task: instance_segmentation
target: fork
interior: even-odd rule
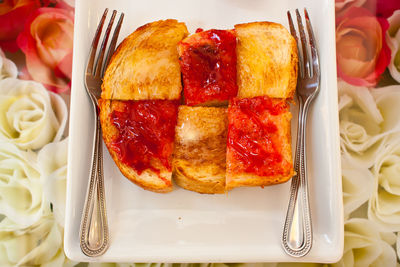
[[[104,59],[108,40],[117,11],[113,11],[108,25],[96,60],[96,53],[103,27],[108,11],[106,8],[100,21],[93,39],[85,72],[85,87],[93,105],[93,111],[96,119],[95,126],[89,184],[87,191],[84,209],[82,216],[80,228],[80,246],[83,253],[88,256],[95,257],[103,254],[107,249],[109,245],[109,234],[106,210],[103,169],[102,141],[101,138],[102,134],[99,116],[98,101],[101,95],[101,85],[105,70],[114,51],[124,16],[122,12],[115,28],[105,60]]]
[[[283,247],[286,253],[294,257],[302,257],[308,254],[312,246],[313,238],[311,215],[309,204],[308,179],[307,175],[306,154],[306,127],[308,110],[313,100],[319,92],[320,78],[320,73],[319,58],[314,35],[308,13],[304,8],[304,13],[308,36],[308,44],[301,16],[297,8],[296,10],[297,23],[300,35],[301,46],[300,46],[295,28],[289,10],[287,13],[291,34],[295,39],[298,46],[299,56],[299,71],[297,83],[297,95],[299,102],[299,108],[297,138],[295,161],[295,167],[296,175],[292,178],[290,192],[290,198],[283,231],[282,240]]]

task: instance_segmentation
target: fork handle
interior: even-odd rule
[[[306,160],[306,125],[308,109],[310,101],[305,101],[301,98],[299,98],[300,106],[299,110],[298,123],[297,140],[295,162],[295,168],[296,174],[291,180],[290,198],[283,231],[282,242],[285,251],[290,255],[294,257],[303,257],[310,251],[312,244],[313,237],[312,234],[312,226],[310,209],[309,205]]]
[[[96,122],[93,146],[92,161],[90,173],[90,180],[88,190],[86,195],[86,199],[80,227],[80,245],[84,254],[91,257],[102,255],[107,250],[109,243],[109,233],[107,220],[106,209],[104,186],[102,144],[101,135],[101,126],[97,107],[95,107]]]

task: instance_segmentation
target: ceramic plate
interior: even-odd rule
[[[343,231],[342,202],[335,56],[334,13],[334,1],[330,0],[252,0],[204,0],[200,1],[178,0],[152,0],[142,1],[120,0],[76,0],[76,7],[70,123],[66,218],[65,227],[65,252],[69,258],[77,261],[136,262],[286,262],[294,261],[315,262],[334,262],[340,259],[343,248]],[[319,48],[322,74],[321,91],[310,110],[307,143],[310,198],[314,235],[314,244],[309,254],[300,259],[287,256],[281,246],[281,237],[289,196],[289,183],[262,188],[237,188],[224,195],[203,195],[178,188],[169,194],[159,194],[143,190],[123,177],[105,149],[104,162],[106,195],[111,241],[108,251],[100,257],[88,258],[81,252],[79,244],[79,228],[88,181],[94,123],[91,104],[84,87],[84,70],[91,42],[100,17],[106,7],[126,13],[120,36],[120,41],[139,26],[158,19],[174,18],[186,23],[190,32],[194,32],[196,28],[208,28],[231,29],[235,24],[256,21],[274,21],[287,26],[286,10],[308,7]],[[296,132],[296,106],[292,105],[293,118],[292,125],[293,145]]]

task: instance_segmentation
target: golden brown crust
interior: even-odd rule
[[[176,128],[174,157],[173,160],[173,178],[176,184],[186,189],[202,193],[212,194],[225,192],[226,147],[227,129],[227,109],[214,107],[199,107],[179,106],[178,121]]]
[[[177,43],[187,36],[188,32],[185,24],[171,19],[149,23],[140,27],[134,32],[125,38],[114,53],[111,59],[104,76],[102,87],[102,98],[107,99],[130,100],[158,99],[179,99],[182,88],[181,81],[180,65],[178,60]]]
[[[284,174],[280,175],[268,176],[260,176],[249,173],[236,173],[231,170],[230,166],[231,162],[235,161],[231,153],[227,152],[227,160],[226,189],[229,190],[236,187],[247,186],[266,186],[276,184],[283,183],[289,180],[295,173],[293,169],[292,160],[291,133],[291,120],[292,116],[289,111],[277,116],[269,116],[268,120],[272,121],[276,125],[279,130],[279,137],[276,141],[277,144],[280,145],[280,151],[283,158],[283,162],[289,163],[287,167]]]
[[[102,128],[103,138],[110,154],[123,175],[129,179],[129,180],[147,190],[162,193],[170,192],[173,189],[171,181],[172,173],[165,168],[160,162],[156,161],[152,162],[152,165],[156,168],[161,170],[160,175],[170,183],[167,183],[160,178],[157,174],[150,170],[143,171],[140,175],[131,167],[120,161],[116,152],[112,149],[111,144],[114,137],[118,134],[118,130],[112,123],[110,119],[110,115],[113,110],[123,110],[122,101],[100,99],[99,102],[100,116],[100,120]]]
[[[289,174],[269,177],[258,176],[256,175],[244,173],[241,174],[227,175],[227,181],[226,190],[230,190],[236,187],[251,186],[262,186],[260,187],[278,184],[287,182],[295,174],[293,170],[290,170],[292,171],[287,173]]]
[[[276,98],[292,98],[296,89],[297,79],[298,58],[296,41],[286,29],[280,24],[269,22],[253,22],[249,23],[235,25],[237,40],[237,67],[238,97],[242,98],[246,98],[265,95]]]

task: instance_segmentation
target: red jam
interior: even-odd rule
[[[124,108],[113,111],[110,116],[113,124],[118,130],[118,135],[114,137],[112,144],[112,148],[116,151],[121,161],[136,170],[139,175],[145,170],[149,169],[160,175],[160,170],[153,166],[154,159],[158,159],[164,167],[171,171],[171,161],[175,132],[175,126],[177,121],[178,101],[158,100],[143,100],[141,101],[120,101]]]
[[[187,38],[180,43],[180,62],[183,79],[184,87],[185,104],[190,105],[195,105],[215,100],[220,101],[228,100],[237,95],[236,72],[236,38],[233,31],[223,30],[214,30],[202,31],[200,28],[197,33]]]
[[[249,173],[261,176],[271,176],[285,174],[290,164],[284,160],[281,152],[280,135],[278,127],[274,122],[273,117],[274,117],[289,111],[289,105],[285,100],[279,99],[274,99],[264,96],[259,97],[239,99],[237,98],[232,99],[228,111],[228,156],[229,160],[228,165],[228,172],[235,173]]]

